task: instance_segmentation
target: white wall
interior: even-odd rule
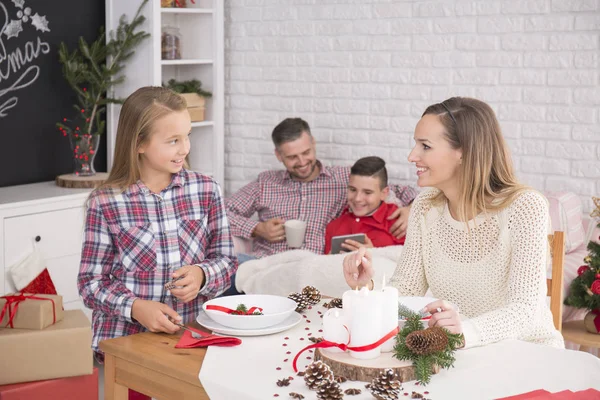
[[[413,128],[426,106],[455,95],[472,96],[488,102],[495,109],[511,149],[518,174],[523,181],[541,190],[571,190],[581,195],[586,210],[591,210],[591,195],[600,195],[600,0],[405,1],[379,0],[225,0],[226,66],[226,191],[230,193],[256,177],[261,170],[280,167],[274,156],[270,135],[273,127],[285,117],[298,116],[308,121],[316,138],[318,157],[328,164],[351,164],[361,156],[379,155],[387,161],[392,181],[415,184],[414,168],[405,160],[412,145]]]

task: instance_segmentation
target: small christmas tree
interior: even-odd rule
[[[569,293],[563,304],[579,308],[584,308],[592,311],[593,315],[586,317],[586,322],[589,318],[593,320],[593,325],[585,324],[588,330],[594,329],[596,334],[600,329],[600,243],[592,240],[588,244],[587,248],[590,252],[584,259],[585,264],[579,267],[578,272],[578,276],[571,282]],[[596,208],[592,213],[592,217],[600,217],[600,198],[593,198]],[[600,236],[596,239],[600,242]]]

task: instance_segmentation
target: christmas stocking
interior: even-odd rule
[[[55,287],[48,271],[38,250],[34,249],[32,253],[16,264],[9,269],[9,273],[17,290],[22,292],[36,294],[57,294]]]

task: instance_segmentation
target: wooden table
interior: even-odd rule
[[[189,349],[174,349],[182,333],[172,335],[161,333],[153,333],[147,332],[108,340],[100,342],[100,349],[105,353],[104,376],[104,394],[106,400],[128,400],[128,388],[161,400],[178,399],[210,400],[199,380],[199,372],[206,353],[206,348]],[[190,325],[199,328],[195,323]]]
[[[592,348],[600,348],[600,334],[594,334],[587,331],[584,325],[584,320],[578,320],[576,321],[570,321],[563,324],[561,333],[566,341],[572,342],[580,345],[580,350],[587,352]]]

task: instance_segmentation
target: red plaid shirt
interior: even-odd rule
[[[160,194],[154,194],[140,181],[130,186],[122,193],[112,189],[97,190],[89,197],[80,269],[78,277],[78,287],[85,305],[93,310],[93,335],[92,348],[97,352],[99,341],[145,331],[144,327],[131,318],[131,307],[136,298],[168,304],[183,317],[183,323],[194,321],[200,310],[203,302],[224,292],[230,286],[230,278],[237,267],[230,230],[218,184],[210,178],[194,172],[182,170]],[[164,289],[164,285],[171,280],[174,271],[185,265],[197,265],[205,272],[205,284],[194,301],[184,304]]]
[[[259,174],[258,179],[250,183],[225,200],[226,207],[233,235],[249,239],[253,230],[259,222],[278,217],[285,220],[298,219],[308,222],[303,248],[319,254],[324,253],[325,230],[328,223],[340,215],[347,203],[347,187],[349,182],[350,166],[340,166],[326,167],[319,163],[321,170],[317,178],[308,182],[294,181],[287,170],[267,171]],[[290,250],[286,241],[272,243],[256,236],[254,240],[253,254],[262,257]],[[407,206],[418,194],[412,187],[389,185],[402,206]],[[250,218],[258,212],[259,221]]]

